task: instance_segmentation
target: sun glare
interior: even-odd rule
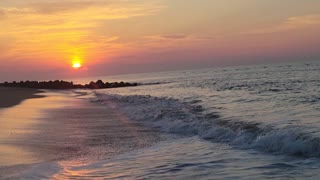
[[[73,62],[72,66],[74,69],[78,69],[82,67],[81,63],[79,62]]]
[[[82,59],[78,56],[73,56],[72,59],[72,68],[74,69],[78,69],[82,67]]]

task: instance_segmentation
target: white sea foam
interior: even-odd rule
[[[201,106],[194,105],[182,102],[176,99],[134,95],[130,96],[124,96],[109,94],[96,93],[97,102],[108,104],[120,111],[131,119],[137,121],[143,122],[147,126],[158,129],[162,132],[171,133],[175,133],[190,136],[196,135],[202,138],[216,142],[221,142],[229,144],[236,147],[247,149],[255,149],[278,154],[295,155],[309,157],[320,157],[320,140],[316,137],[304,132],[297,128],[290,128],[278,129],[262,124],[223,119],[217,114],[213,113],[209,114],[205,114]]]

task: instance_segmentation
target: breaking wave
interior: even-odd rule
[[[136,95],[128,96],[124,96],[109,94],[104,94],[95,92],[96,99],[93,101],[105,104],[119,111],[131,119],[142,123],[149,127],[158,129],[159,131],[167,133],[172,133],[189,136],[198,136],[204,139],[215,142],[226,143],[233,146],[244,149],[253,149],[272,153],[308,157],[320,157],[320,139],[308,133],[304,133],[301,129],[294,127],[279,129],[267,125],[256,123],[231,120],[224,119],[217,113],[206,113],[203,107],[194,103],[188,103],[182,102],[176,99]]]

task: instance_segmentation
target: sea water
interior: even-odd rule
[[[316,62],[276,64],[206,69],[129,75],[98,78],[104,81],[121,81],[138,82],[139,86],[135,87],[97,90],[77,90],[71,93],[88,95],[80,97],[89,102],[115,110],[130,121],[138,124],[164,136],[161,140],[156,140],[151,144],[124,152],[110,158],[91,158],[95,161],[80,164],[68,163],[62,164],[57,160],[59,171],[47,177],[54,179],[159,179],[284,179],[292,178],[301,179],[320,179],[320,126],[319,122],[320,112],[320,64]],[[94,78],[74,80],[79,83],[98,79]],[[108,128],[99,132],[108,132]],[[54,164],[53,169],[57,168]]]

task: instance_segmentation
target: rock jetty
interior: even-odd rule
[[[92,81],[88,84],[83,85],[79,84],[75,84],[72,82],[64,81],[60,80],[56,80],[54,81],[25,81],[15,82],[17,81],[0,83],[0,87],[19,87],[24,88],[45,89],[98,89],[115,88],[126,87],[135,86],[139,85],[137,83],[119,82],[110,82],[112,83],[107,82],[105,83],[101,80],[99,80],[95,82]]]

